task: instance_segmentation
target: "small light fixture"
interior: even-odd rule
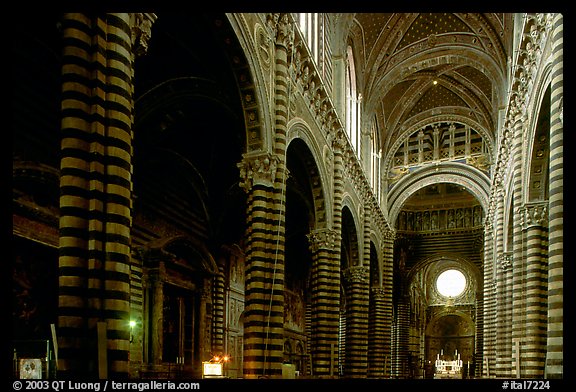
[[[433,85],[437,85],[438,83],[438,81],[437,80],[433,80]]]
[[[130,343],[134,342],[133,341],[133,330],[137,323],[133,320],[131,320],[129,321],[130,331]]]

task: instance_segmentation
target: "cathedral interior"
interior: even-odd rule
[[[42,13],[14,27],[12,159],[12,338],[14,373],[21,376],[35,366],[40,378],[81,376],[136,379],[202,378],[211,363],[227,378],[353,378],[398,379],[431,378],[563,378],[563,15],[559,13],[157,13]]]

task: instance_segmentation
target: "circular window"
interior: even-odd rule
[[[454,269],[450,269],[441,273],[438,277],[436,281],[436,285],[438,290],[443,296],[450,297],[455,297],[463,293],[463,292],[466,287],[466,279],[464,275],[461,271]]]

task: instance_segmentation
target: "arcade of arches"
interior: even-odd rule
[[[532,14],[390,13],[271,14],[257,13],[210,14],[160,13],[36,14],[29,23],[16,25],[13,61],[13,237],[13,355],[25,358],[33,340],[47,341],[53,359],[45,369],[64,378],[74,375],[129,378],[202,377],[202,363],[226,356],[225,375],[231,378],[434,378],[436,359],[463,361],[458,378],[563,378],[563,16],[555,13]]]

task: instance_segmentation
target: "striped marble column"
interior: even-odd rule
[[[344,362],[344,355],[343,351],[344,347],[340,347],[341,343],[337,340],[340,335],[340,311],[342,299],[340,297],[341,261],[342,217],[342,213],[344,189],[344,151],[347,141],[343,129],[339,128],[333,133],[332,148],[334,156],[333,179],[334,183],[333,188],[333,230],[337,233],[334,252],[335,261],[332,265],[332,272],[335,279],[338,279],[338,297],[339,301],[338,306],[338,310],[339,328],[336,337],[338,357],[334,365],[336,369],[341,369]],[[334,370],[333,375],[340,374]]]
[[[285,190],[288,173],[286,166],[288,99],[288,73],[287,48],[290,38],[289,14],[273,14],[271,21],[275,30],[274,71],[274,116],[273,153],[254,156],[247,154],[241,168],[241,177],[252,177],[252,187],[245,181],[243,185],[248,189],[248,239],[246,259],[246,292],[244,334],[244,375],[248,378],[265,377],[280,378],[282,374],[284,327],[284,272],[285,240]]]
[[[278,158],[270,154],[257,154],[255,155],[245,155],[244,160],[239,164],[242,180],[241,185],[247,192],[247,230],[246,234],[245,287],[243,365],[244,377],[248,378],[269,377],[281,377],[281,365],[283,358],[284,286],[284,219],[282,198],[283,193],[276,184]]]
[[[505,289],[504,291],[505,299],[503,300],[505,304],[504,309],[504,318],[509,321],[504,326],[506,339],[503,347],[498,349],[503,352],[503,357],[512,358],[513,341],[512,338],[512,321],[513,313],[515,310],[512,297],[513,277],[513,271],[512,267],[513,263],[513,252],[507,251],[502,259],[501,267],[503,271],[503,281]],[[509,365],[507,373],[511,375],[513,370],[511,365]]]
[[[393,375],[397,378],[403,379],[409,377],[409,361],[408,363],[409,345],[410,317],[410,305],[407,298],[403,297],[399,299],[396,310],[396,329],[397,337],[396,346],[397,346],[395,355],[393,359]]]
[[[470,375],[473,377],[480,378],[482,375],[482,371],[481,360],[484,356],[484,349],[485,321],[484,319],[485,315],[484,308],[485,304],[483,295],[483,291],[478,291],[476,298],[476,304],[477,304],[475,313],[476,317],[475,328],[475,345],[474,349],[473,358],[471,361],[471,366],[474,366],[474,373]]]
[[[511,336],[507,333],[510,326],[510,319],[506,318],[506,314],[505,310],[509,299],[508,293],[510,288],[507,284],[506,277],[509,270],[510,259],[508,254],[504,254],[504,218],[505,214],[504,201],[504,191],[500,184],[496,191],[496,206],[495,210],[496,224],[494,239],[494,247],[496,263],[493,268],[494,277],[494,282],[496,286],[496,309],[495,313],[496,321],[496,340],[495,345],[496,351],[495,376],[499,378],[510,376],[510,355],[503,349]]]
[[[384,287],[372,287],[370,291],[369,316],[368,337],[368,378],[385,378],[386,355],[389,350],[389,341],[386,340],[390,332],[386,330],[386,302],[387,292]]]
[[[310,352],[312,356],[312,366],[313,375],[319,377],[326,377],[336,375],[337,363],[334,352],[338,345],[339,316],[340,312],[340,274],[339,270],[340,242],[340,233],[333,229],[317,229],[308,235],[312,257],[312,264],[310,281],[311,299],[311,317]]]
[[[513,145],[512,150],[513,180],[513,197],[514,213],[513,238],[512,286],[512,296],[513,306],[515,310],[512,315],[512,331],[513,351],[510,360],[512,371],[511,376],[519,378],[523,375],[517,373],[517,360],[518,356],[522,359],[522,348],[524,343],[525,331],[525,293],[524,289],[525,281],[525,244],[524,233],[521,225],[517,222],[522,222],[523,216],[522,207],[524,194],[523,183],[523,132],[525,124],[525,118],[519,107],[515,112],[513,120]],[[517,351],[518,347],[520,350],[519,354]],[[519,341],[519,345],[515,344]]]
[[[224,353],[225,315],[225,280],[224,278],[225,274],[224,270],[225,270],[224,260],[219,260],[218,267],[220,273],[213,278],[213,318],[212,347],[214,353]]]
[[[80,14],[64,14],[62,21],[63,64],[62,69],[62,119],[60,205],[59,276],[59,313],[58,318],[59,358],[58,371],[63,377],[85,375],[115,377],[128,376],[130,303],[130,234],[132,219],[133,62],[130,14],[105,14],[97,17]],[[97,335],[97,323],[104,323],[106,330],[104,335]]]
[[[369,288],[369,267],[363,266],[352,266],[343,271],[343,275],[346,298],[346,349],[344,369],[344,375],[347,377],[366,377],[367,373],[368,316]]]
[[[485,226],[484,266],[484,281],[483,285],[484,309],[484,330],[483,355],[479,360],[477,364],[477,370],[482,369],[482,377],[491,377],[495,375],[496,352],[496,309],[497,299],[495,293],[494,264],[494,241],[493,228],[491,220],[487,218]]]
[[[525,287],[526,297],[526,342],[524,346],[523,359],[524,363],[523,378],[543,378],[545,365],[547,307],[547,303],[544,299],[547,293],[547,273],[546,269],[547,249],[547,237],[548,203],[543,203],[532,203],[525,205],[524,228],[526,232],[527,253],[526,258],[526,283]]]
[[[558,13],[553,16],[551,35],[552,48],[551,97],[549,187],[548,226],[549,230],[548,245],[548,321],[546,367],[546,378],[563,378],[563,372],[563,286],[563,170],[563,15]]]
[[[512,304],[511,286],[512,276],[512,254],[507,252],[500,255],[497,261],[498,278],[497,281],[497,318],[496,329],[497,333],[496,346],[496,362],[495,375],[499,378],[510,377],[512,370],[512,364],[510,360],[512,357],[512,329],[510,309]]]
[[[393,229],[387,228],[383,234],[383,247],[382,252],[383,256],[382,271],[382,286],[387,289],[384,301],[383,313],[385,320],[384,330],[385,334],[383,338],[385,342],[384,375],[387,379],[391,377],[392,351],[393,311],[393,299],[394,283],[393,272],[394,268],[393,264],[394,258],[394,244],[396,233]]]

